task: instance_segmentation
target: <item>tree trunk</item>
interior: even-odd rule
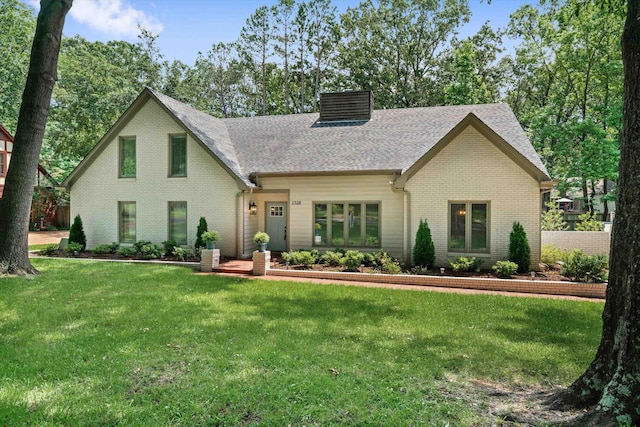
[[[0,200],[0,273],[20,274],[21,275],[38,273],[28,259],[28,233],[30,209],[44,132],[49,110],[52,91],[55,81],[60,43],[65,17],[74,0],[42,0],[31,53],[30,65],[19,115],[11,160],[7,174],[3,196]]]
[[[601,342],[594,360],[585,372],[567,389],[555,396],[550,403],[557,408],[596,406],[575,424],[578,425],[640,425],[640,282],[640,182],[640,3],[636,0],[627,0],[627,17],[622,38],[624,72],[623,121],[620,145],[621,154],[617,205],[612,238],[609,282],[603,316],[603,326]]]

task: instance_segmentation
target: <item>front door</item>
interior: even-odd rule
[[[271,237],[267,248],[272,251],[287,251],[287,202],[270,202],[266,204],[266,233]]]

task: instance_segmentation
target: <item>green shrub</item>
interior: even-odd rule
[[[203,239],[202,238],[202,234],[208,230],[208,227],[206,219],[204,217],[200,217],[198,226],[197,227],[195,246],[196,249],[206,247],[206,245]]]
[[[110,250],[113,254],[117,253],[118,250],[120,246],[120,244],[116,242],[112,242],[110,246]]]
[[[58,245],[56,244],[50,244],[41,249],[38,253],[41,255],[47,256],[52,255],[58,251]]]
[[[69,242],[65,248],[65,252],[71,254],[75,253],[76,252],[80,252],[84,249],[83,248],[82,244],[75,242]]]
[[[144,241],[142,240],[135,243],[134,242],[134,246],[135,254],[145,259],[154,259],[162,256],[161,249],[158,245],[154,244],[149,241]]]
[[[172,254],[178,258],[178,260],[183,261],[187,258],[190,258],[194,256],[194,251],[191,249],[178,246],[174,246],[174,247],[171,253]]]
[[[69,244],[76,243],[81,245],[81,252],[86,248],[86,236],[83,229],[83,224],[80,215],[76,215],[73,223],[70,229],[68,240]]]
[[[333,251],[326,251],[321,257],[321,259],[326,265],[334,267],[337,267],[341,265],[341,260],[343,256],[341,253]]]
[[[492,267],[496,274],[500,278],[510,278],[517,272],[518,266],[516,263],[509,261],[497,261],[495,265]]]
[[[356,250],[348,250],[345,254],[341,259],[341,263],[347,270],[352,271],[356,271],[362,264],[364,259],[364,255],[360,251]]]
[[[569,252],[558,247],[554,244],[547,244],[542,247],[541,252],[541,262],[550,266],[555,265],[558,261],[565,262]]]
[[[176,241],[174,240],[167,240],[162,242],[164,252],[165,256],[173,254],[174,248],[178,246]]]
[[[569,226],[564,219],[564,211],[560,209],[558,203],[551,201],[544,204],[548,209],[542,214],[541,229],[545,231],[563,231],[568,230]]]
[[[112,248],[110,244],[100,244],[93,248],[91,252],[94,254],[100,255],[104,254],[108,254],[112,253]]]
[[[314,257],[310,251],[301,250],[293,253],[292,256],[294,264],[298,265],[302,265],[306,268],[310,267],[312,264],[316,263],[317,259],[318,258]]]
[[[378,237],[371,236],[366,238],[365,246],[370,247],[376,247],[380,246]]]
[[[600,254],[593,256],[586,255],[582,250],[577,249],[572,251],[568,254],[567,258],[562,267],[562,275],[571,278],[573,281],[584,282],[592,281],[598,283],[607,281],[606,270],[608,266],[608,257],[604,254]]]
[[[213,230],[211,231],[205,231],[201,236],[202,241],[206,244],[206,243],[210,241],[213,242],[219,242],[220,240],[220,235],[218,231]]]
[[[391,257],[385,258],[387,259],[382,260],[382,264],[380,268],[381,272],[388,274],[398,274],[402,273],[402,268],[398,262],[394,259]]]
[[[131,257],[135,255],[136,254],[136,250],[132,247],[124,246],[126,247],[121,247],[117,250],[117,254],[124,257]]]
[[[453,270],[457,272],[478,271],[484,262],[484,261],[475,257],[467,258],[468,257],[459,256],[449,262]]]
[[[426,220],[421,219],[416,235],[416,242],[413,251],[413,261],[415,266],[420,266],[430,268],[435,264],[435,250],[430,229]]]
[[[509,237],[509,255],[508,257],[509,261],[516,263],[518,267],[517,271],[522,273],[530,270],[531,259],[530,251],[531,252],[526,233],[522,225],[518,222],[514,222],[512,231]]]
[[[601,221],[597,220],[595,216],[589,212],[579,215],[578,218],[579,222],[576,224],[575,229],[577,231],[603,231],[604,227],[603,223]]]
[[[291,253],[287,252],[282,252],[281,255],[282,263],[291,265],[292,263],[293,265],[293,256]]]

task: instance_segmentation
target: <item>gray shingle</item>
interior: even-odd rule
[[[504,104],[489,104],[465,106],[452,106],[383,110],[375,110],[370,121],[329,124],[317,124],[318,114],[307,114],[220,119],[209,116],[171,98],[154,91],[154,95],[195,135],[234,172],[246,182],[250,173],[326,172],[394,170],[406,171],[470,113],[475,115],[547,176],[549,174],[508,105]]]

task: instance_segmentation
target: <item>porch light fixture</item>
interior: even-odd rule
[[[252,199],[249,203],[249,214],[252,215],[257,215],[257,206]]]

